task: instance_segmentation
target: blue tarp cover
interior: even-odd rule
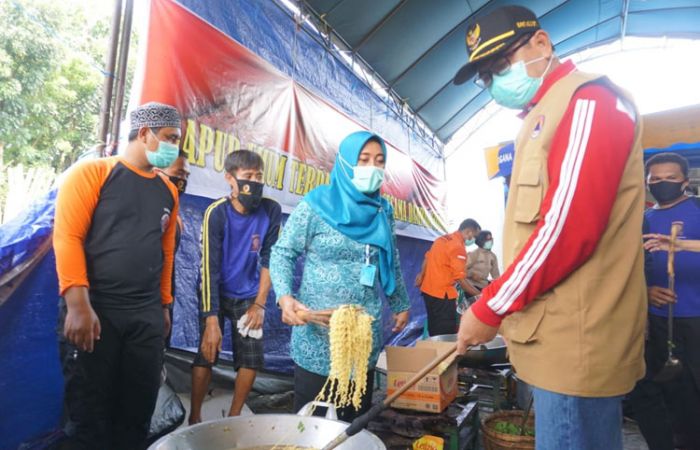
[[[176,301],[174,309],[174,320],[171,346],[193,351],[197,348],[199,336],[197,288],[199,264],[192,264],[191,261],[201,261],[199,238],[203,214],[206,208],[213,200],[206,198],[186,195],[182,197],[181,214],[185,230],[176,259]],[[425,314],[420,293],[414,286],[413,280],[420,269],[424,253],[428,250],[430,242],[398,236],[398,240],[402,269],[412,302],[412,322],[401,334],[394,336],[391,332],[391,315],[387,306],[384,312],[384,335],[388,343],[406,345],[413,343],[421,335]],[[268,370],[291,374],[292,364],[289,354],[289,338],[291,334],[291,328],[281,322],[281,315],[279,309],[275,307],[274,292],[268,299],[268,306],[264,324],[265,366]],[[227,324],[223,343],[224,357],[231,357],[231,326]]]
[[[334,104],[341,110],[381,136],[409,155],[439,179],[444,179],[443,160],[439,156],[443,144],[429,142],[414,132],[361,80],[349,69],[308,34],[299,31],[295,23],[283,9],[273,1],[227,0],[176,0],[181,4],[212,25],[265,59],[290,77]]]
[[[35,253],[52,233],[54,210],[54,203],[56,191],[52,190],[48,194],[25,210],[17,217],[2,226],[0,236],[0,281],[14,268],[23,264],[33,257]]]
[[[56,330],[57,320],[58,289],[54,254],[51,250],[41,260],[19,287],[0,307],[0,357],[4,361],[0,368],[0,450],[14,449],[23,441],[59,425],[62,408],[62,393],[63,379],[60,371]],[[176,298],[171,345],[195,351],[199,340],[197,285],[199,265],[191,262],[200,260],[199,236],[203,214],[211,199],[185,195],[182,199],[181,217],[185,226],[180,248],[176,258]],[[18,261],[35,256],[37,250],[50,236],[52,223],[55,193],[51,193],[16,221],[8,224],[9,233],[5,233],[5,226],[0,227],[0,252],[8,254],[12,251]],[[266,370],[290,374],[292,370],[289,348],[290,327],[282,324],[272,294],[264,325]],[[415,287],[411,287],[412,322],[401,334],[393,336],[391,332],[391,314],[387,307],[384,317],[386,343],[408,345],[421,335],[425,314],[420,297]],[[412,279],[420,268],[422,258],[431,243],[399,236],[398,240],[405,280],[410,287]],[[231,357],[231,327],[227,324],[224,341],[224,357]],[[24,224],[20,229],[28,231],[18,238],[18,223]]]
[[[445,142],[466,122],[491,100],[488,93],[470,82],[456,87],[452,82],[454,75],[467,59],[465,39],[469,19],[505,5],[522,5],[534,11],[543,27],[550,35],[559,56],[565,56],[618,39],[622,36],[699,38],[700,34],[700,0],[442,0],[438,1],[410,0],[300,0],[305,12],[310,12],[320,27],[330,28],[346,43],[349,50],[363,59],[396,94]],[[207,2],[191,0],[203,4]]]

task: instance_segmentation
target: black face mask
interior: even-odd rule
[[[169,180],[174,184],[178,191],[178,194],[181,195],[186,192],[187,183],[187,179],[179,177],[173,176],[168,176]]]
[[[265,184],[249,180],[237,180],[238,188],[239,192],[238,196],[238,200],[246,210],[251,211],[259,207],[262,199],[264,185]]]
[[[674,201],[683,195],[683,190],[682,186],[684,182],[661,181],[648,185],[650,192],[659,204],[666,204]]]

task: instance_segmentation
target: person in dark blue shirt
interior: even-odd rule
[[[224,321],[227,317],[232,324],[234,363],[237,373],[233,400],[229,412],[230,417],[239,415],[255,379],[257,371],[264,366],[262,337],[243,336],[237,329],[237,324],[240,320],[252,332],[261,334],[264,318],[265,304],[271,285],[268,267],[271,249],[279,234],[281,218],[281,206],[276,202],[263,196],[263,159],[257,154],[246,149],[229,154],[225,162],[226,180],[231,187],[231,195],[215,201],[205,211],[201,235],[202,257],[200,296],[200,348],[193,364],[190,424],[201,422],[201,407],[211,379],[212,365],[216,363],[221,346]]]
[[[687,159],[673,153],[664,153],[653,156],[646,164],[648,188],[657,203],[645,212],[645,237],[651,239],[645,243],[646,255],[646,271],[649,306],[649,331],[646,351],[647,377],[639,382],[629,399],[631,415],[637,422],[651,449],[669,450],[679,446],[683,448],[700,448],[700,275],[700,253],[684,251],[685,243],[700,240],[700,199],[685,195],[689,183]],[[663,366],[667,358],[667,323],[669,303],[674,303],[674,355],[681,360],[683,367],[681,375],[676,379],[666,383],[657,383],[653,379]],[[667,248],[667,237],[675,220],[684,223],[678,252],[675,256],[675,292],[668,288],[667,262],[668,258]],[[674,445],[674,433],[677,441]]]

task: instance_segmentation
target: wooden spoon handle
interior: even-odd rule
[[[667,272],[670,277],[675,277],[675,261],[676,243],[678,236],[682,233],[683,227],[683,222],[679,221],[672,222],[671,228],[670,241],[669,245],[668,260]]]

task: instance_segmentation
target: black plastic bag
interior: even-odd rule
[[[186,411],[179,398],[167,383],[163,382],[159,390],[155,409],[151,421],[150,428],[147,439],[149,444],[153,442],[178,428],[185,421]]]

